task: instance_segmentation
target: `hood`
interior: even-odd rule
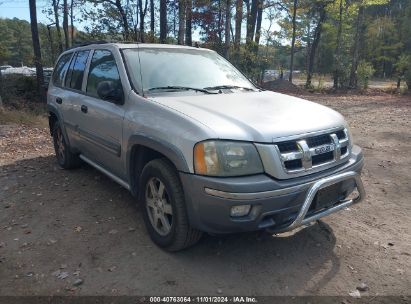
[[[198,94],[192,95],[182,95],[152,96],[151,100],[184,114],[204,124],[216,133],[209,137],[221,139],[228,139],[261,142],[273,142],[284,137],[329,129],[346,125],[343,117],[335,111],[319,104],[298,98],[274,92],[265,91],[261,92],[234,93],[209,95]]]

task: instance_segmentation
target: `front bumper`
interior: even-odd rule
[[[358,203],[366,195],[360,178],[360,174],[363,166],[363,157],[360,147],[354,146],[349,161],[342,165],[314,174],[302,177],[284,180],[276,180],[264,174],[244,177],[226,178],[207,177],[184,173],[179,173],[183,185],[191,227],[210,233],[226,233],[261,230],[266,229],[273,233],[284,232],[305,224],[342,209],[352,204]],[[318,191],[332,185],[338,185],[336,190],[344,196],[339,202],[320,210],[310,208],[313,204]],[[231,206],[250,204],[251,210],[247,216],[239,217],[230,217]],[[351,199],[344,198],[357,188],[358,196]]]

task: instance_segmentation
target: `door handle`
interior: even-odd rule
[[[87,113],[88,111],[88,107],[84,105],[81,105],[81,110],[83,113]]]
[[[57,104],[62,104],[62,99],[59,97],[57,97],[55,101],[56,101]]]

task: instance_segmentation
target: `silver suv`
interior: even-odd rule
[[[228,233],[258,230],[266,230],[272,233],[284,232],[309,223],[361,200],[365,194],[360,177],[363,161],[361,149],[353,144],[347,124],[340,114],[324,106],[297,98],[259,89],[227,61],[212,50],[179,46],[147,44],[118,44],[106,43],[87,45],[68,50],[61,55],[56,65],[48,91],[49,123],[59,166],[68,169],[78,166],[81,160],[96,168],[130,191],[140,202],[148,232],[155,243],[168,251],[176,251],[192,245],[200,239],[202,232],[215,233]]]

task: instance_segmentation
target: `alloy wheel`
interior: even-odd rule
[[[164,236],[170,233],[172,227],[173,221],[173,214],[172,207],[168,193],[163,182],[159,179],[153,176],[146,184],[145,198],[146,202],[146,207],[148,212],[148,216],[152,226],[160,235]]]
[[[60,161],[64,163],[65,159],[65,147],[64,138],[60,128],[59,127],[56,131],[56,150],[57,156]]]

